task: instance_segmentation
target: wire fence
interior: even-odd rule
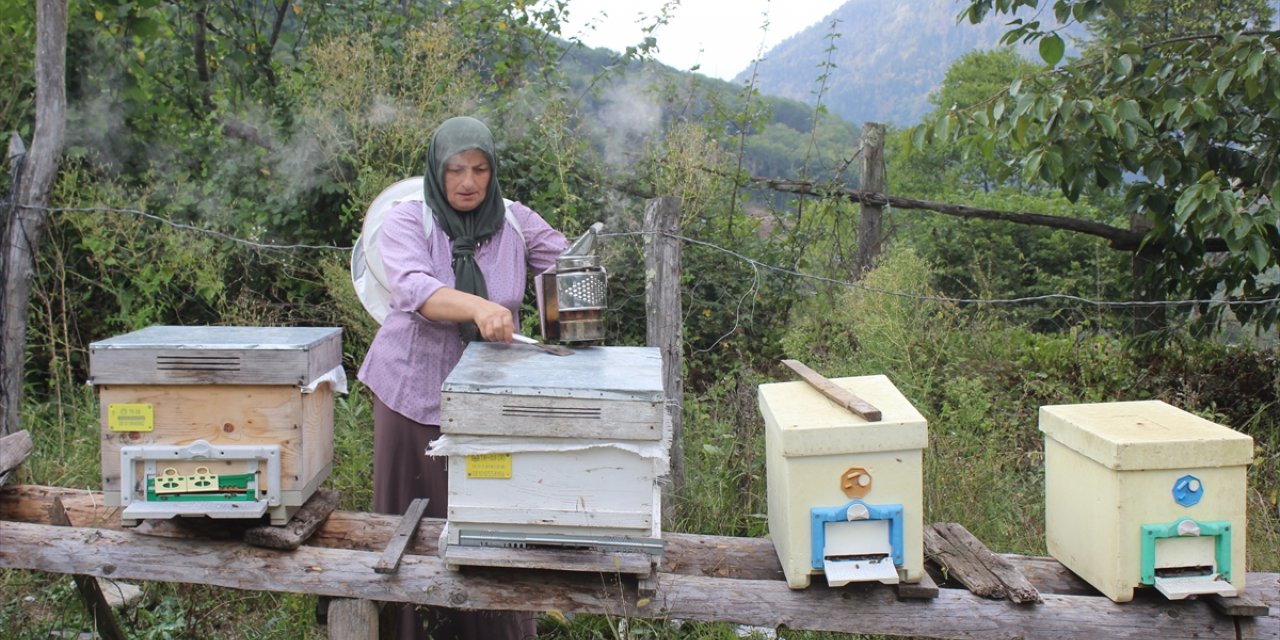
[[[1072,302],[1099,308],[1122,309],[1126,308],[1206,306],[1228,304],[1238,306],[1266,306],[1280,304],[1280,296],[1260,299],[1222,298],[1206,298],[1163,300],[1099,300],[1062,292],[1010,298],[956,297],[931,295],[874,287],[858,281],[837,279],[804,272],[758,260],[735,250],[706,241],[677,234],[649,231],[601,233],[601,237],[641,237],[649,235],[665,235],[679,240],[687,245],[696,246],[728,255],[750,266],[758,274],[761,270],[781,274],[802,280],[883,295],[925,302],[965,305],[1030,305],[1056,301]],[[182,223],[138,209],[106,207],[26,207],[52,213],[74,212],[79,213],[119,213],[137,216],[184,231],[212,236],[257,250],[276,251],[316,250],[321,251],[350,252],[353,246],[302,244],[286,244],[254,241],[215,230]]]

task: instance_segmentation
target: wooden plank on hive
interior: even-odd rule
[[[790,368],[822,394],[840,406],[849,410],[870,422],[876,422],[882,420],[882,411],[851,392],[835,384],[825,377],[796,360],[785,359],[781,362]]]
[[[923,529],[926,558],[945,568],[948,575],[953,576],[977,595],[997,599],[1007,598],[1016,603],[1039,603],[1043,601],[1039,593],[1019,571],[1004,559],[988,550],[978,539],[957,523],[936,523]]]

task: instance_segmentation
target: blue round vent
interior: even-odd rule
[[[1176,480],[1173,486],[1172,493],[1175,500],[1178,504],[1184,507],[1190,507],[1197,504],[1203,496],[1204,489],[1201,481],[1197,477],[1188,474],[1181,477]]]

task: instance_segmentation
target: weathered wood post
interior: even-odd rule
[[[379,635],[378,605],[374,602],[369,600],[339,598],[329,601],[327,616],[328,636],[329,640],[376,640]]]
[[[36,92],[36,119],[31,149],[22,158],[22,168],[15,183],[4,240],[0,270],[3,275],[3,305],[0,309],[0,436],[18,431],[25,346],[26,316],[34,270],[35,251],[47,222],[47,213],[44,209],[62,152],[66,122],[65,59],[67,24],[67,0],[40,0],[37,4],[37,33],[35,58]],[[10,154],[21,151],[20,139],[16,145],[10,144]]]
[[[882,194],[885,188],[884,125],[867,121],[862,130],[862,161],[860,190],[867,193]],[[869,269],[881,250],[882,240],[882,206],[864,203],[860,204],[860,218],[858,234],[858,246],[855,258],[855,278],[860,277]]]
[[[680,199],[671,195],[647,200],[644,220],[645,240],[645,270],[647,345],[660,348],[663,358],[663,380],[668,415],[672,423],[671,468],[671,484],[664,487],[663,504],[664,520],[673,513],[674,504],[669,496],[683,487],[685,474],[682,439],[683,382],[682,377],[682,307],[680,295],[681,247],[677,237],[680,229]]]

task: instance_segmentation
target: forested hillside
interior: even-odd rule
[[[902,126],[915,124],[931,107],[928,97],[939,87],[948,66],[968,52],[997,47],[1006,28],[1001,20],[991,20],[975,25],[955,20],[963,6],[954,0],[851,0],[829,15],[766,52],[758,66],[745,69],[734,79],[742,83],[756,74],[761,92],[812,103],[821,90],[824,104],[834,113],[859,126],[867,120]],[[1066,31],[1071,38],[1085,36],[1084,29],[1075,24]],[[1047,24],[1055,24],[1050,11],[1042,15]],[[1019,51],[1034,55],[1033,48],[1022,46]]]

